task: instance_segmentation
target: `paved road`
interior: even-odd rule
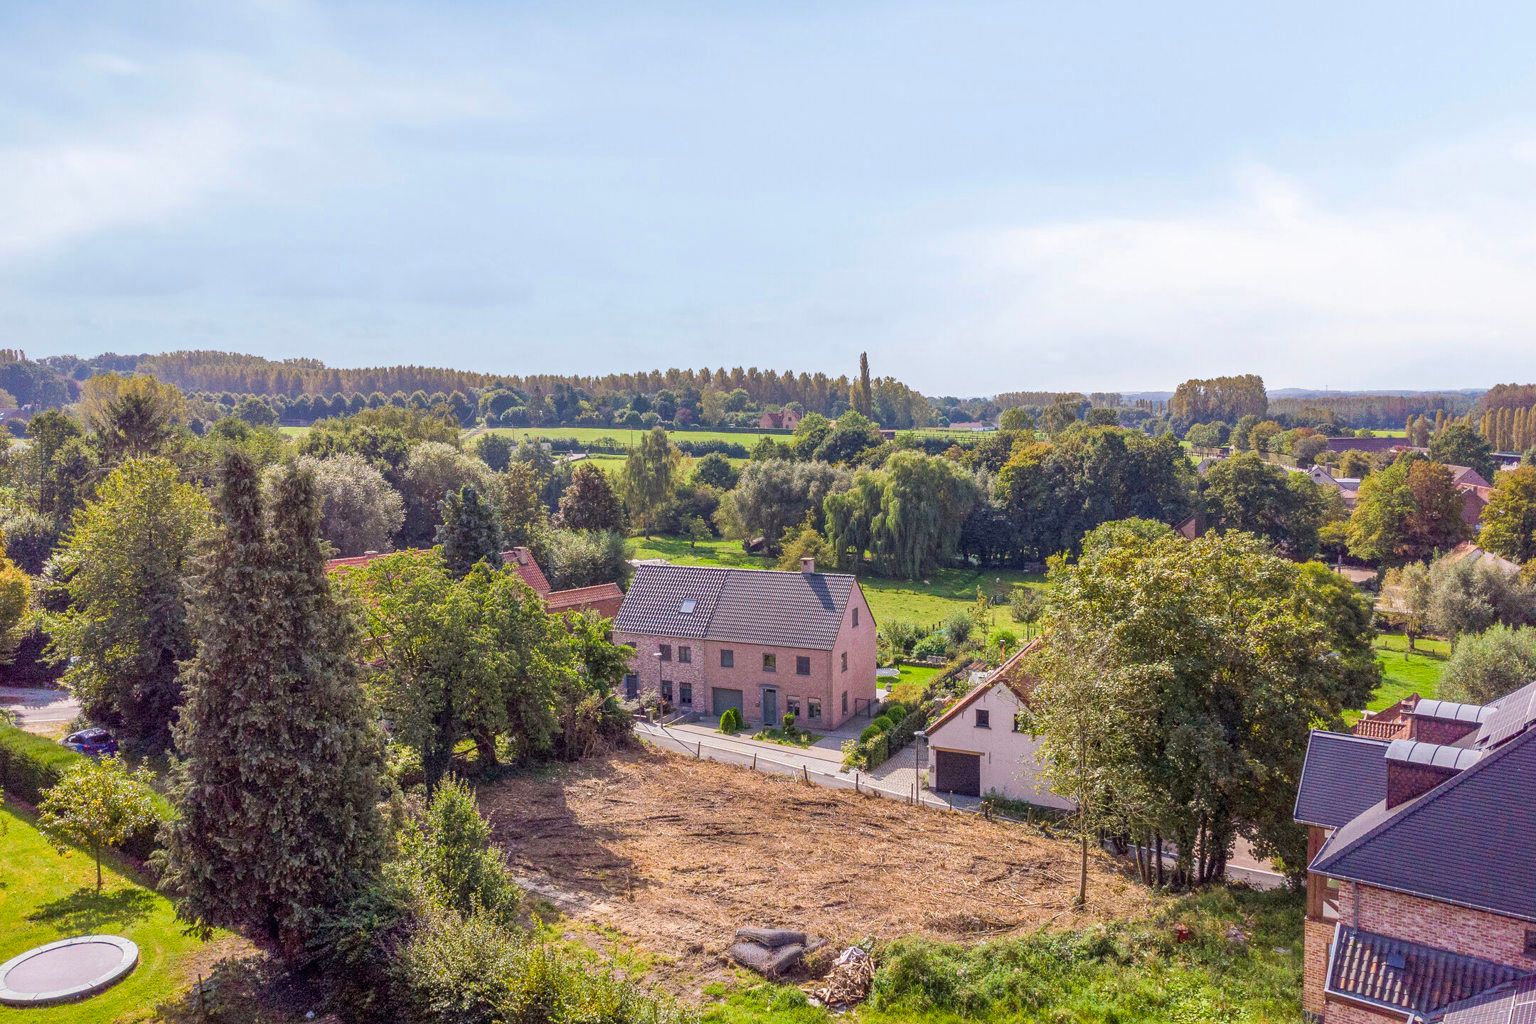
[[[0,706],[16,713],[22,727],[33,732],[51,732],[61,725],[73,721],[80,713],[79,703],[63,688],[0,686]]]

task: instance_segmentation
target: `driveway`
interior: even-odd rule
[[[80,704],[66,689],[49,687],[22,687],[0,686],[0,707],[15,712],[22,728],[37,733],[55,733],[80,715]]]

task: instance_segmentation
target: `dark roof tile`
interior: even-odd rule
[[[1296,821],[1335,829],[1344,825],[1385,797],[1387,768],[1385,756],[1388,741],[1325,731],[1314,731],[1310,738],[1299,783],[1294,815]]]
[[[643,564],[638,568],[614,625],[619,632],[827,650],[835,646],[848,601],[858,581],[852,575],[690,567],[671,565]],[[681,611],[689,599],[694,602],[690,612]]]

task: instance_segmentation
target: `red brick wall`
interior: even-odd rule
[[[1394,1024],[1403,1024],[1404,1018],[1402,1014],[1375,1011],[1336,1000],[1328,1002],[1324,1017],[1325,1024],[1383,1024],[1387,1022]]]
[[[1304,930],[1303,995],[1302,1004],[1304,1010],[1320,1014],[1324,1012],[1324,991],[1326,980],[1328,949],[1334,933],[1334,923],[1311,920],[1306,920]]]
[[[1524,970],[1536,970],[1536,958],[1524,955],[1525,932],[1536,924],[1341,880],[1340,887],[1340,913],[1344,921],[1363,929],[1509,965]],[[1359,891],[1357,915],[1355,895]]]
[[[1395,762],[1388,762],[1386,807],[1391,808],[1423,794],[1436,787],[1456,774],[1454,770]]]
[[[1424,742],[1436,744],[1451,744],[1479,728],[1477,723],[1454,722],[1414,716],[1411,738]]]

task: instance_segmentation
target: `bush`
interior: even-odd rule
[[[908,709],[899,701],[892,700],[886,704],[881,713],[883,717],[887,717],[893,721],[899,721],[907,715]]]
[[[786,712],[782,717],[782,732],[791,737],[797,733],[797,716],[792,712]]]
[[[895,723],[896,719],[883,712],[873,720],[872,726],[882,733],[888,731]]]
[[[912,655],[920,659],[943,658],[949,653],[950,639],[944,631],[937,631],[919,639],[912,649]]]
[[[35,805],[40,803],[46,791],[56,784],[69,769],[85,760],[84,756],[47,739],[11,726],[0,724],[0,791]],[[159,821],[137,831],[119,847],[123,852],[138,860],[147,860],[159,847]],[[169,819],[173,812],[168,802],[158,794],[154,794],[151,801],[158,819]]]
[[[15,727],[0,724],[0,785],[6,793],[36,805],[46,790],[56,784],[68,769],[83,760],[83,756],[43,737],[33,735]]]
[[[975,625],[974,621],[968,614],[960,613],[953,616],[946,622],[944,630],[947,635],[950,645],[957,648],[965,643],[970,637]]]
[[[1536,676],[1536,627],[1512,627],[1496,625],[1481,633],[1460,638],[1447,666],[1441,684],[1440,695],[1447,699],[1476,704],[1485,704],[1518,688]]]
[[[744,726],[744,721],[739,710],[735,708],[729,708],[721,715],[719,728],[722,733],[734,733],[740,731]]]
[[[879,635],[889,646],[894,651],[903,657],[912,655],[915,647],[924,636],[922,629],[914,623],[903,621],[894,621],[879,626]]]
[[[880,735],[882,730],[878,725],[872,724],[861,731],[859,738],[860,744],[866,743],[875,737]]]

